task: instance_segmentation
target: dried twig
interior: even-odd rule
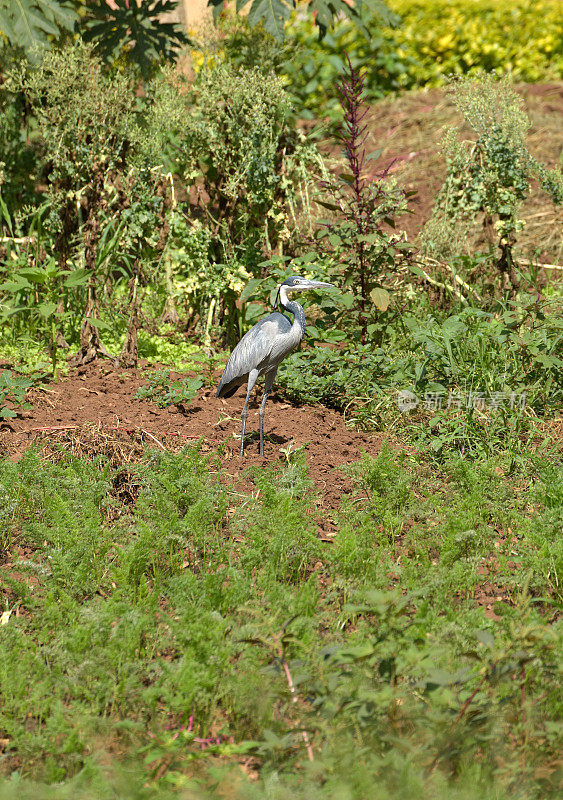
[[[287,662],[285,658],[283,646],[274,634],[272,637],[277,649],[278,656],[283,667],[292,698],[292,701],[295,705],[298,701],[298,697]],[[309,736],[306,730],[302,729],[301,733],[307,750],[308,757],[311,762],[314,761],[314,755]]]
[[[152,434],[144,429],[139,429],[139,430],[150,438],[164,450],[166,450],[166,447]]]

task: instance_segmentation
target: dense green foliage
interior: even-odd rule
[[[516,81],[558,80],[563,76],[563,24],[559,0],[457,0],[391,0],[388,4],[388,14],[385,19],[368,3],[359,8],[360,20],[342,18],[320,38],[315,21],[305,13],[293,14],[286,26],[283,47],[261,26],[250,28],[243,20],[234,21],[229,14],[220,20],[220,30],[227,36],[214,42],[206,41],[202,48],[236,63],[252,64],[265,63],[284,77],[298,116],[338,119],[341,114],[336,88],[338,79],[345,71],[348,57],[354,68],[363,70],[368,100],[373,100],[398,90],[443,84],[454,74],[462,75],[482,70],[511,75]],[[195,61],[198,65],[200,57],[196,50]]]
[[[67,40],[75,32],[97,45],[97,52],[110,64],[126,65],[147,79],[164,61],[174,61],[180,47],[188,43],[188,39],[176,22],[165,17],[174,11],[178,0],[153,0],[146,2],[139,0],[114,0],[110,5],[104,0],[91,0],[87,3],[82,0],[0,0],[0,66],[4,66],[15,55],[22,54],[33,63],[38,63],[48,49]]]
[[[5,56],[4,50],[8,47],[24,51],[31,60],[38,61],[42,50],[48,47],[53,40],[58,38],[64,33],[72,30],[78,18],[73,0],[0,0],[0,55]]]
[[[447,463],[439,474],[422,459],[384,450],[375,461],[366,457],[352,469],[356,488],[337,513],[338,531],[331,546],[321,544],[315,534],[310,483],[301,459],[255,473],[259,497],[235,496],[209,473],[221,470],[220,457],[204,458],[195,447],[176,455],[153,451],[137,466],[118,469],[61,456],[57,465],[43,463],[31,452],[18,465],[0,461],[3,530],[33,549],[33,558],[17,562],[21,577],[7,582],[11,613],[0,629],[0,724],[10,755],[18,757],[27,775],[53,783],[82,774],[81,781],[108,786],[101,765],[113,748],[130,757],[143,753],[145,767],[136,766],[120,796],[135,797],[135,788],[152,776],[155,788],[176,785],[204,797],[220,778],[213,764],[250,752],[261,764],[260,792],[275,782],[275,797],[300,796],[364,798],[378,784],[380,796],[440,796],[487,797],[494,779],[498,796],[552,797],[557,733],[557,625],[550,624],[550,605],[561,582],[553,568],[562,558],[556,534],[560,484],[549,462],[535,459],[530,478],[515,485],[498,460],[472,467],[458,458]],[[494,571],[496,581],[505,587],[493,624],[475,603],[483,564]],[[301,700],[292,709],[282,664],[288,666]],[[309,730],[315,760],[307,769],[301,729]],[[239,775],[229,796],[255,796]],[[136,489],[130,506],[118,489],[128,482]],[[19,783],[3,783],[3,796]],[[300,764],[301,778],[291,777]]]
[[[372,14],[376,14],[381,21],[387,23],[392,16],[383,0],[358,0],[353,5],[340,0],[238,0],[235,7],[237,12],[250,6],[248,13],[248,20],[251,26],[262,26],[267,33],[282,42],[286,33],[286,24],[295,9],[309,18],[321,37],[342,18],[349,20],[351,24],[363,28],[363,11],[368,8]],[[226,6],[224,0],[208,0],[208,5],[213,7],[215,20]]]
[[[402,85],[410,87],[417,85],[440,85],[452,74],[464,74],[478,69],[510,75],[517,81],[559,80],[563,75],[563,18],[558,0],[390,0],[389,7],[399,15],[402,21],[395,34],[399,57],[404,59],[407,69]]]
[[[459,108],[478,140],[462,141],[456,128],[445,131],[442,145],[448,166],[446,179],[437,199],[432,219],[426,224],[423,234],[425,250],[439,257],[455,255],[467,248],[467,234],[481,212],[485,215],[485,223],[495,230],[499,251],[497,267],[501,276],[514,291],[518,288],[519,279],[516,273],[514,250],[518,233],[524,225],[518,214],[531,189],[531,178],[536,179],[555,204],[563,204],[563,177],[559,169],[550,170],[533,158],[526,145],[526,136],[531,124],[522,106],[522,100],[506,79],[499,80],[493,75],[481,74],[478,79],[466,78],[452,82],[451,93],[454,104]]]
[[[80,44],[48,53],[39,67],[14,69],[5,89],[5,130],[15,136],[24,118],[11,110],[10,103],[23,97],[34,113],[35,134],[31,144],[21,141],[6,149],[4,176],[2,214],[0,224],[6,234],[6,258],[0,269],[3,320],[12,320],[12,341],[32,331],[42,336],[50,351],[55,373],[59,343],[75,344],[80,330],[80,362],[104,352],[104,330],[126,327],[119,360],[125,365],[136,364],[138,321],[149,285],[160,300],[164,318],[177,322],[179,307],[202,332],[207,343],[216,320],[221,321],[231,342],[248,322],[235,303],[246,281],[258,275],[264,255],[294,244],[298,215],[311,212],[308,191],[314,170],[324,169],[315,147],[293,128],[288,99],[278,78],[252,70],[238,71],[221,63],[201,70],[193,86],[164,70],[153,80],[145,98],[137,98],[134,84],[125,72],[107,73],[89,45]],[[45,180],[43,195],[18,192],[19,178],[26,167]],[[29,301],[39,291],[40,305]]]
[[[291,355],[281,370],[279,379],[288,398],[328,405],[343,411],[358,424],[385,429],[393,425],[410,432],[414,442],[439,454],[454,449],[470,456],[480,456],[503,450],[517,456],[533,432],[536,417],[550,418],[563,400],[561,347],[563,340],[562,314],[549,304],[539,306],[531,296],[527,302],[507,303],[502,313],[496,315],[474,308],[465,308],[449,316],[429,311],[425,318],[412,314],[402,315],[383,347],[370,343],[337,350],[315,347],[310,351]],[[418,412],[412,419],[399,408],[400,392],[412,392]],[[309,374],[304,387],[302,376],[305,371]]]

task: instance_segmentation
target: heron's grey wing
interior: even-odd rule
[[[222,376],[217,392],[217,397],[228,397],[235,393],[238,387],[247,381],[249,372],[254,369],[258,370],[260,373],[267,372],[272,352],[279,350],[279,338],[291,330],[291,322],[282,314],[274,312],[251,328],[236,346],[230,356]],[[277,364],[272,363],[272,368]]]

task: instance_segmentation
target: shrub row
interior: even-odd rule
[[[402,23],[394,33],[395,40],[399,46],[398,54],[406,66],[407,85],[438,85],[450,73],[464,74],[477,68],[504,73],[512,73],[515,79],[530,82],[548,79],[559,80],[563,74],[563,15],[560,0],[390,0],[390,7],[401,17]]]
[[[282,68],[298,105],[314,117],[338,115],[338,103],[334,89],[337,76],[343,72],[347,53],[355,68],[362,67],[366,74],[366,91],[372,100],[399,89],[441,85],[450,74],[464,74],[480,69],[510,74],[519,81],[559,80],[563,75],[563,17],[559,0],[390,0],[389,5],[397,17],[398,27],[381,27],[379,16],[366,11],[363,20],[370,33],[369,39],[351,20],[344,19],[320,41],[314,23],[308,19],[296,19],[288,25],[289,57]]]

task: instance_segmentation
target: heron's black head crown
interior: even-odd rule
[[[300,282],[304,283],[309,282],[301,276],[295,275],[287,278],[281,285],[289,287],[299,286]]]

